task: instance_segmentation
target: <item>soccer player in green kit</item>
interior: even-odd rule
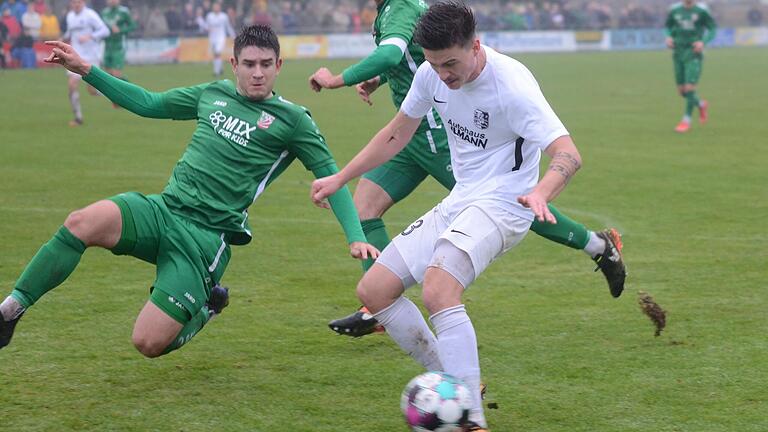
[[[679,93],[686,101],[685,115],[675,128],[675,132],[684,133],[690,131],[691,117],[695,108],[699,108],[699,119],[701,124],[707,123],[708,115],[708,102],[698,97],[697,86],[702,70],[703,54],[704,46],[715,37],[716,29],[716,24],[707,7],[702,3],[697,3],[693,0],[685,0],[671,6],[665,24],[667,36],[666,43],[669,48],[674,50],[673,58],[676,82]]]
[[[125,43],[126,35],[135,30],[137,26],[128,8],[120,4],[120,0],[107,0],[107,7],[102,10],[101,15],[102,20],[106,23],[110,30],[111,34],[105,40],[104,57],[102,63],[103,68],[109,73],[114,76],[122,78],[125,61],[126,51]]]
[[[114,102],[143,117],[197,121],[196,130],[162,194],[146,195],[135,192],[123,193],[71,213],[57,233],[35,255],[18,280],[11,294],[0,305],[0,347],[7,345],[22,314],[43,295],[64,281],[76,267],[86,247],[96,246],[111,250],[115,255],[129,255],[157,265],[157,274],[150,297],[135,322],[132,339],[137,349],[147,357],[156,357],[177,349],[190,340],[228,301],[228,293],[219,283],[230,259],[230,245],[244,245],[252,241],[247,209],[296,158],[318,178],[334,174],[338,169],[322,135],[305,108],[287,101],[273,92],[273,86],[282,64],[278,39],[270,27],[257,25],[243,29],[235,40],[232,67],[237,82],[225,80],[155,93],[114,77],[83,60],[69,45],[59,41],[47,42],[54,50],[45,62],[58,63],[78,74]],[[378,251],[366,242],[349,191],[344,189],[328,200],[344,231],[352,256],[361,259],[378,256]]]
[[[402,151],[391,160],[361,177],[354,194],[354,200],[368,241],[382,251],[390,239],[381,217],[393,205],[408,196],[429,174],[450,191],[456,183],[452,172],[446,131],[438,114],[433,109],[422,121],[412,140]],[[308,80],[314,91],[356,85],[357,92],[364,101],[371,105],[370,94],[383,84],[388,82],[394,106],[399,108],[410,88],[415,72],[424,59],[422,48],[411,39],[420,16],[426,11],[427,5],[421,0],[376,0],[378,14],[374,23],[373,34],[377,48],[366,58],[336,75],[326,68],[319,69]],[[534,220],[531,230],[548,239],[572,248],[583,250],[595,261],[607,279],[612,297],[619,297],[623,289],[626,273],[621,254],[622,245],[620,235],[615,229],[593,232],[559,212],[554,206],[550,205],[550,210],[558,222],[554,224]],[[331,321],[329,327],[338,333],[356,337],[382,330],[364,308],[346,317]],[[372,264],[372,259],[363,263],[365,272]]]

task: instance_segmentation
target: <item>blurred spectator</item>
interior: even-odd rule
[[[747,13],[747,20],[749,25],[755,27],[762,26],[763,22],[763,14],[758,5],[753,5]]]
[[[21,27],[18,21],[12,13],[12,8],[2,8],[2,19],[0,20],[6,27],[9,39],[12,40],[19,36],[21,33]]]
[[[34,42],[33,38],[23,32],[14,40],[11,50],[11,57],[17,62],[21,68],[36,68],[36,56],[33,48]]]
[[[5,53],[5,44],[8,39],[8,29],[4,23],[0,21],[0,67],[4,69],[7,67]]]
[[[45,8],[41,16],[40,40],[52,40],[56,39],[61,35],[61,31],[58,19],[52,12],[49,8]]]
[[[148,19],[144,23],[144,36],[149,37],[157,37],[166,36],[169,30],[165,15],[159,10],[159,6],[155,5],[150,10]]]
[[[272,25],[272,16],[268,11],[267,4],[265,0],[261,0],[257,2],[250,20],[249,24],[254,25]]]
[[[183,24],[181,15],[177,9],[176,3],[171,3],[165,13],[164,13],[167,26],[169,31],[173,34],[178,34],[183,28]]]
[[[40,14],[33,8],[29,7],[22,17],[22,21],[21,22],[24,33],[28,35],[34,39],[39,39],[41,30],[42,23]]]
[[[281,26],[282,33],[287,34],[294,34],[298,32],[299,24],[297,15],[294,12],[293,6],[291,2],[286,0],[286,1],[281,2],[281,7],[280,18]]]
[[[374,0],[368,0],[363,7],[360,13],[361,25],[367,31],[372,29],[374,22],[378,12],[377,11],[376,4]]]
[[[15,18],[18,23],[20,23],[23,15],[27,9],[27,3],[22,0],[5,0],[1,6],[0,4],[0,9],[10,9],[11,13]]]
[[[526,20],[523,14],[525,6],[512,3],[507,3],[506,9],[501,18],[501,22],[505,30],[511,30],[515,31],[526,30],[528,27]]]
[[[184,7],[181,13],[182,29],[186,34],[189,34],[199,32],[199,27],[197,24],[197,16],[195,12],[195,6],[194,2],[190,1],[184,4]]]

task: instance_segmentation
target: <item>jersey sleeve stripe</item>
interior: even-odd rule
[[[400,38],[392,37],[394,38],[389,38],[380,42],[379,44],[380,46],[387,45],[393,45],[398,47],[403,55],[406,51],[407,45],[406,41]]]

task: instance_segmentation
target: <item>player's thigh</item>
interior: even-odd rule
[[[82,209],[77,210],[71,213],[64,222],[64,226],[87,246],[97,246],[107,248],[113,247],[118,241],[120,237],[122,222],[121,214],[117,205],[113,202],[109,200],[100,200]]]
[[[104,55],[103,66],[105,69],[120,70],[124,69],[125,57],[125,50],[107,50]]]
[[[449,190],[453,189],[455,183],[455,179],[452,171],[450,151],[448,145],[445,127],[441,129],[432,129],[416,134],[409,145],[413,145],[413,155],[420,167],[436,180],[444,187]]]
[[[702,69],[702,60],[701,56],[694,56],[686,62],[685,65],[684,84],[687,86],[695,86],[699,81],[701,75]]]
[[[145,305],[140,312],[135,322],[132,335],[132,341],[134,345],[141,352],[149,357],[153,357],[161,355],[183,328],[183,324],[179,322],[150,300]]]
[[[212,54],[217,57],[222,55],[222,53],[225,47],[225,44],[226,40],[224,39],[211,39],[210,42],[210,49]]]
[[[386,163],[364,174],[362,177],[379,186],[391,199],[394,204],[408,196],[427,176],[427,172],[423,170],[412,156],[407,147]]]
[[[424,280],[424,275],[433,255],[435,244],[444,230],[448,228],[449,222],[435,207],[413,222],[395,237],[379,258],[387,254],[387,249],[393,244],[407,266],[410,273],[415,282],[420,282]]]
[[[183,324],[196,315],[206,303],[210,296],[211,290],[222,278],[230,258],[230,248],[221,234],[197,225],[190,221],[173,216],[169,223],[169,229],[161,241],[157,257],[157,274],[151,298],[153,303],[177,321]]]
[[[675,80],[676,85],[679,87],[685,84],[685,62],[684,58],[682,54],[678,54],[676,53],[673,57],[673,61]]]
[[[359,216],[361,220],[366,220],[380,217],[395,203],[390,196],[381,186],[366,178],[361,178],[355,187],[355,191],[353,196],[353,200]]]
[[[161,241],[168,229],[166,221],[171,215],[164,203],[159,195],[151,195],[147,196],[136,192],[127,192],[108,198],[119,207],[123,222],[119,240],[111,250],[115,255],[130,255],[150,263],[156,263]]]

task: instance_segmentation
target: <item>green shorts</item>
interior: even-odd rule
[[[214,231],[170,212],[160,195],[144,195],[134,191],[108,198],[120,207],[123,222],[121,239],[111,251],[117,255],[129,255],[156,265],[156,275],[150,300],[175,320],[183,324],[198,313],[210,296],[211,289],[222,277],[232,254],[223,233]]]
[[[114,48],[109,50],[105,50],[102,65],[106,69],[112,69],[121,70],[124,68],[125,62],[126,50],[124,49],[115,50]]]
[[[417,132],[405,148],[389,161],[362,176],[383,188],[394,202],[398,202],[408,196],[429,174],[450,191],[456,183],[452,172],[450,155],[445,128],[431,129]]]
[[[702,65],[703,57],[701,53],[695,53],[691,50],[685,50],[681,51],[675,51],[673,58],[675,73],[676,85],[693,84],[698,84],[702,70]]]

